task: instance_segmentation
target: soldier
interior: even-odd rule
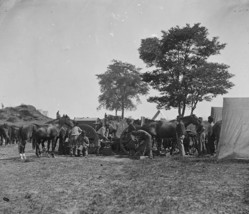
[[[206,144],[207,149],[207,153],[211,155],[214,155],[215,151],[215,147],[214,142],[215,140],[213,136],[213,117],[211,116],[209,116],[208,119],[207,135],[207,146]]]
[[[88,149],[90,142],[89,144],[89,139],[86,135],[86,131],[84,129],[78,138],[77,142],[78,141],[77,151],[78,155],[78,156],[82,156],[80,155],[87,157],[88,155]]]
[[[183,142],[185,137],[186,132],[185,127],[182,121],[182,117],[181,116],[177,116],[177,120],[176,131],[177,144],[178,144],[181,156],[185,156],[185,151]]]
[[[71,131],[70,138],[70,154],[71,156],[75,156],[76,154],[76,152],[77,140],[79,136],[82,132],[83,131],[79,128],[81,127],[78,127],[76,122],[75,121],[74,126]]]
[[[96,149],[96,155],[98,156],[102,145],[101,145],[103,141],[108,141],[108,130],[105,124],[106,123],[102,123],[102,127],[97,131],[98,136],[98,140],[97,140],[95,145]]]
[[[136,131],[132,131],[131,133],[131,137],[136,139],[138,141],[139,145],[138,149],[137,147],[137,153],[136,151],[135,156],[140,156],[140,155],[144,156],[147,151],[149,154],[149,158],[153,158],[152,147],[152,139],[151,135],[147,132],[143,130],[138,130]]]
[[[201,125],[197,127],[196,132],[197,130],[198,144],[198,156],[200,156],[204,155],[206,151],[206,147],[205,143],[206,133],[205,133],[206,131],[204,126],[203,125],[203,118],[201,117],[199,117],[199,119],[201,123]]]
[[[134,120],[132,119],[128,119],[127,122],[128,125],[127,132],[130,133],[133,131],[137,130],[136,129],[134,125]]]

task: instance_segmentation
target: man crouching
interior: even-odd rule
[[[143,156],[147,153],[149,153],[149,158],[153,158],[152,147],[152,139],[151,135],[147,132],[143,130],[139,130],[135,131],[132,131],[131,133],[131,137],[137,140],[139,145],[135,154],[135,156]]]

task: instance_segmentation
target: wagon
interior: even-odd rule
[[[74,122],[75,120],[78,124],[78,125],[82,130],[86,131],[86,135],[89,139],[90,143],[89,148],[89,153],[94,153],[95,147],[96,144],[99,139],[96,129],[99,124],[99,118],[74,118]]]

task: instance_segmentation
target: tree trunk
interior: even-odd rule
[[[124,116],[124,98],[122,98],[122,108],[121,106],[122,110],[121,108],[122,114],[122,116],[121,116],[123,120]]]
[[[197,101],[193,103],[191,109],[191,116],[196,108],[198,101]]]
[[[182,113],[181,116],[184,117],[185,113],[186,106],[185,103],[182,109]]]
[[[121,118],[124,119],[124,109],[122,107],[122,114]]]
[[[178,115],[181,115],[181,106],[179,102],[178,105]]]
[[[179,115],[183,117],[185,113],[185,110],[186,106],[185,104],[182,108],[181,103],[179,103],[178,110],[178,115]]]

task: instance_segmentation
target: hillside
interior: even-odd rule
[[[15,107],[8,107],[1,109],[0,110],[0,124],[6,123],[9,124],[14,124],[18,126],[25,125],[23,124],[28,124],[33,122],[38,123],[43,123],[48,121],[52,119],[40,113],[34,106],[30,105],[26,105],[22,104],[22,105]]]

